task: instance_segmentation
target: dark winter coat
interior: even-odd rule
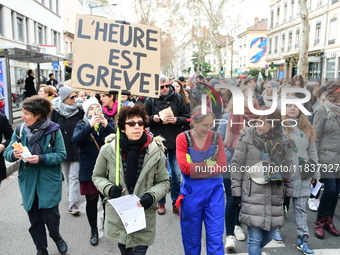
[[[113,122],[109,122],[106,128],[102,127],[101,126],[97,133],[93,128],[91,128],[90,124],[82,121],[77,124],[73,134],[72,140],[79,148],[78,152],[79,156],[79,181],[92,181],[92,174],[97,157],[99,153],[98,149],[95,144],[95,143],[90,135],[91,133],[96,140],[97,144],[101,147],[104,143],[105,137],[112,133],[114,133]]]
[[[13,131],[12,127],[9,122],[6,116],[6,115],[0,113],[0,137],[1,141],[4,135],[5,140],[2,144],[6,147],[5,148],[9,145]],[[3,152],[1,152],[0,155],[0,182],[7,177],[6,172],[6,167],[4,159]]]
[[[78,146],[75,145],[72,140],[74,130],[78,122],[82,120],[84,115],[84,111],[83,110],[79,110],[79,112],[73,116],[69,118],[66,118],[58,113],[56,110],[53,110],[50,117],[52,121],[59,124],[60,125],[60,129],[62,133],[66,149],[67,155],[65,162],[71,162],[78,161]]]
[[[170,88],[168,95],[166,97],[154,98],[147,98],[145,104],[148,116],[149,116],[149,123],[150,131],[156,136],[160,135],[165,138],[164,146],[168,149],[176,149],[176,138],[178,134],[182,132],[182,127],[187,125],[187,120],[190,116],[189,112],[181,95],[176,93]],[[174,124],[163,124],[162,120],[156,123],[153,119],[154,115],[159,114],[159,112],[170,106],[173,112],[175,117],[177,117],[177,122]]]
[[[28,97],[35,95],[37,95],[37,92],[35,87],[34,80],[35,78],[32,76],[30,76],[26,78],[25,83],[25,87],[26,93],[25,91],[25,96]]]

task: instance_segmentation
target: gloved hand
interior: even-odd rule
[[[148,209],[153,203],[153,198],[149,193],[146,193],[141,197],[140,201],[141,205],[146,209]]]
[[[233,203],[237,206],[239,206],[241,203],[241,197],[233,197]]]
[[[113,185],[110,189],[108,195],[109,193],[109,197],[112,198],[117,198],[121,196],[122,194],[122,190],[123,190],[121,186]]]
[[[211,159],[210,157],[209,159],[203,160],[206,162],[207,166],[213,166],[217,164],[217,162],[212,160]]]
[[[186,159],[188,163],[193,163],[191,159],[191,156],[188,154],[186,154]]]

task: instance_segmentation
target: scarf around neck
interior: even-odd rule
[[[46,118],[41,120],[30,126],[27,126],[25,123],[23,127],[25,132],[26,132],[26,136],[30,145],[31,145],[31,153],[32,155],[36,155],[43,154],[43,150],[41,144],[40,145],[40,140],[44,133],[45,129],[49,127],[51,123],[50,119]]]
[[[272,105],[273,98],[272,96],[268,96],[265,92],[263,95],[263,100],[265,104],[265,106],[271,107]]]
[[[253,140],[253,145],[261,151],[261,158],[263,166],[274,166],[272,167],[278,166],[285,165],[285,151],[283,146],[281,142],[283,135],[283,128],[281,127],[278,129],[272,129],[268,132],[260,136],[254,128],[252,142]]]
[[[56,98],[58,99],[55,99],[53,107],[58,113],[66,118],[69,118],[77,114],[82,107],[83,100],[80,99],[80,100],[77,99],[74,105],[70,105],[63,103],[61,99],[60,98]]]
[[[130,187],[134,187],[137,181],[138,159],[138,155],[142,148],[142,147],[146,142],[148,138],[148,137],[145,131],[143,133],[140,139],[135,141],[130,141],[126,135],[125,133],[121,132],[121,136],[120,140],[121,146],[121,150],[127,154],[126,163],[127,164],[126,171],[126,183],[130,191]]]
[[[333,112],[331,113],[337,116],[339,116],[340,114],[340,104],[338,103],[333,103],[328,100],[326,100],[324,104],[326,107],[327,108],[331,110],[329,111]]]

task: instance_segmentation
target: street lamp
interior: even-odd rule
[[[117,4],[102,5],[97,5],[91,6],[93,5],[89,4],[90,11],[90,15],[92,15],[92,9],[94,8],[105,7],[112,6],[116,6]]]

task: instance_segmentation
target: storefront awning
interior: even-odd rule
[[[52,55],[28,50],[14,47],[2,47],[4,48],[0,48],[0,57],[6,57],[9,59],[20,61],[35,63],[46,63],[63,61],[67,60],[65,58]]]

